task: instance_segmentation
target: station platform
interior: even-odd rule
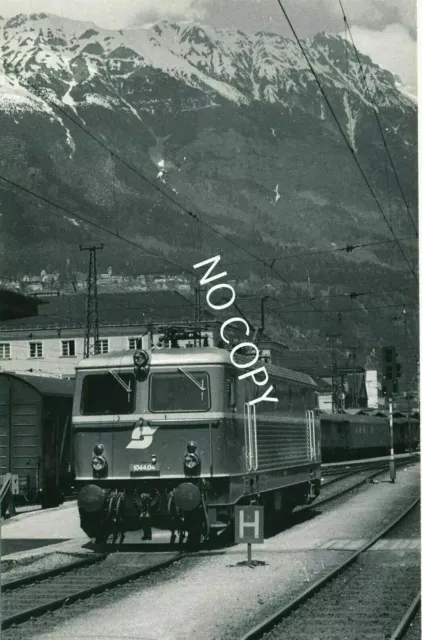
[[[92,546],[89,539],[81,529],[76,499],[65,503],[59,507],[46,510],[26,511],[4,521],[1,527],[1,557],[16,560],[31,556],[44,554],[48,546],[48,553],[57,551],[70,552],[92,553]],[[398,472],[397,485],[391,485],[386,481],[382,481],[377,490],[378,494],[390,493],[390,485],[393,496],[400,492],[402,483],[413,485],[413,490],[419,491],[420,484],[419,473],[420,464],[414,461],[409,467],[402,468]],[[338,536],[339,524],[333,514],[333,530],[331,536],[320,539],[315,535],[312,540],[307,540],[306,548],[315,548],[321,544],[327,544],[329,540],[332,547],[344,548],[348,544],[355,548],[357,543],[352,536]],[[170,535],[168,531],[154,529],[152,542],[143,545],[169,543]],[[136,544],[140,542],[139,532],[127,532],[124,545]],[[360,498],[363,507],[357,518],[371,519],[371,512],[366,513],[366,499],[364,493]],[[386,494],[383,499],[388,499]],[[266,543],[271,545],[270,541]]]
[[[367,463],[389,462],[391,456],[387,455],[382,457],[370,458],[371,459],[366,458],[354,460],[337,462],[333,463],[322,463],[322,469],[326,469],[345,468],[348,466],[351,468]],[[396,454],[394,457],[396,461],[401,460],[405,460],[413,456],[420,456],[420,451],[416,451],[409,454],[410,453]]]
[[[56,508],[45,510],[38,510],[26,511],[2,522],[1,529],[1,557],[16,553],[28,551],[42,547],[60,544],[67,541],[78,541],[79,546],[89,541],[79,526],[79,518],[76,501],[70,501]]]

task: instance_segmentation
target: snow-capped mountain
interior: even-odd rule
[[[89,81],[124,82],[142,69],[151,68],[159,70],[208,95],[210,99],[218,97],[239,104],[249,104],[255,100],[289,106],[308,93],[311,79],[308,65],[296,42],[271,33],[264,32],[248,35],[240,31],[215,29],[191,23],[186,24],[163,22],[144,28],[107,31],[91,23],[79,22],[47,14],[26,16],[22,14],[0,22],[1,30],[0,41],[2,57],[8,70],[24,76],[41,74],[45,80],[60,81],[67,88],[65,101],[71,104],[73,87]],[[303,45],[307,55],[327,90],[347,91],[349,97],[370,106],[373,99],[379,107],[394,105],[404,110],[409,103],[394,90],[396,85],[393,75],[375,65],[365,56],[361,56],[370,96],[366,92],[359,67],[350,44],[338,36],[319,34],[313,38],[305,40]],[[86,98],[95,102],[96,93],[91,93]],[[107,103],[111,108],[117,103],[111,99]]]
[[[373,111],[375,107],[412,212],[416,211],[416,103],[393,76],[362,54],[363,76],[351,45],[338,36],[323,33],[302,42],[304,48],[348,141],[348,148],[296,42],[266,31],[249,34],[191,23],[162,22],[138,28],[107,31],[92,24],[40,13],[0,20],[0,127],[2,139],[0,174],[101,225],[139,240],[153,251],[187,265],[216,248],[240,261],[248,257],[201,228],[83,132],[65,114],[84,126],[132,166],[227,235],[263,256],[310,246],[328,248],[392,236],[352,159],[355,153],[398,236],[410,235],[412,230],[387,158]],[[13,272],[37,261],[42,231],[42,267],[58,268],[66,261],[78,262],[74,246],[99,233],[78,220],[0,182],[3,252]],[[375,278],[402,277],[403,261],[381,248],[361,252],[359,270],[354,254],[328,257],[325,269],[311,265],[316,290],[369,277],[364,261]],[[116,265],[141,272],[146,263],[158,271],[164,265],[105,237]],[[283,268],[298,285],[309,281],[309,265],[287,263]]]

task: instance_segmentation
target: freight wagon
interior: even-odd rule
[[[73,465],[71,418],[74,384],[74,380],[70,380],[2,372],[0,376],[0,475],[11,473],[19,476],[19,493],[16,497],[16,503],[33,502],[40,502],[43,507],[56,506],[62,502],[64,494],[68,492],[72,483]]]

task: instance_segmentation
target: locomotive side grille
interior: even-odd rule
[[[307,432],[305,423],[299,424],[291,424],[284,422],[283,423],[263,424],[259,424],[257,430],[259,466],[259,470],[272,469],[289,464],[295,464],[306,463],[308,460],[308,449]]]

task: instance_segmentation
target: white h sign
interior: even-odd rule
[[[264,543],[264,508],[261,506],[237,506],[235,509],[235,539],[236,543]]]

